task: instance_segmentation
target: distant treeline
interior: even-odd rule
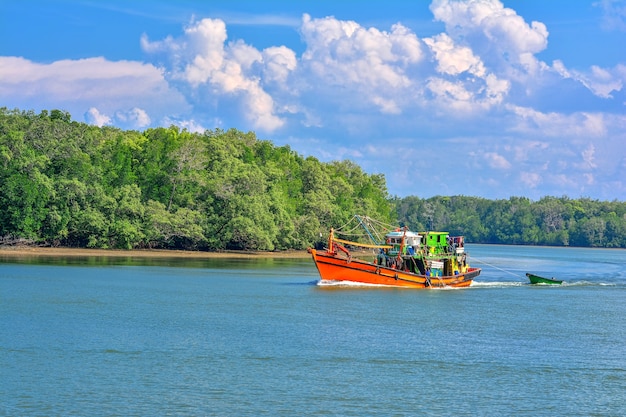
[[[206,250],[274,250],[303,249],[323,242],[330,227],[345,225],[354,214],[364,214],[390,224],[405,224],[413,230],[442,230],[465,235],[470,242],[618,247],[626,247],[626,203],[547,197],[535,203],[523,197],[495,201],[472,197],[435,197],[427,199],[389,197],[383,174],[368,174],[351,161],[323,163],[312,157],[303,157],[286,146],[278,147],[266,140],[259,140],[254,133],[219,129],[196,133],[175,127],[149,129],[143,132],[93,126],[71,120],[70,114],[59,109],[38,113],[0,108],[0,244],[32,242],[40,245],[105,248],[160,248]]]
[[[453,234],[464,235],[468,242],[498,244],[510,244],[626,248],[626,202],[613,201],[607,202],[588,199],[570,199],[566,197],[545,197],[535,202],[523,197],[512,197],[507,200],[489,200],[475,197],[455,196],[453,197],[435,197],[424,199],[409,197],[394,200],[399,220],[413,230],[444,230]]]

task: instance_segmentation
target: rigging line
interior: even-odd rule
[[[360,216],[359,220],[361,221],[363,226],[371,237],[369,238],[378,243],[385,241],[383,237],[386,233],[386,231],[393,229],[393,226],[388,226],[379,221],[367,216]]]
[[[376,226],[385,229],[392,229],[394,228],[398,226],[391,225],[384,223],[383,222],[367,216],[363,216],[363,219]]]
[[[357,223],[358,224],[347,224],[340,228],[336,228],[334,229],[345,233],[353,233],[358,232],[363,233],[362,227]],[[352,226],[349,229],[348,226]]]
[[[358,236],[366,236],[363,232],[370,234],[372,230],[368,230],[372,228],[372,227],[368,220],[372,220],[369,217],[365,216],[354,215],[348,222],[339,228],[334,228],[335,232],[343,235]],[[379,235],[378,231],[374,230],[373,231],[378,237],[378,241],[382,240]],[[359,230],[359,234],[353,233]],[[370,235],[369,238],[375,241]],[[352,227],[349,230],[348,227]]]
[[[359,223],[355,223],[353,226],[351,222],[355,221],[354,216],[350,221],[339,228],[336,228],[335,230],[345,234],[347,234],[359,229],[360,227]],[[345,229],[350,225],[352,225],[351,229]]]
[[[519,275],[511,272],[504,269],[488,263],[477,258],[473,256],[472,255],[472,260],[489,266],[499,270],[503,272],[505,272],[516,277],[524,277],[521,275]]]
[[[342,226],[338,228],[335,228],[335,230],[341,230],[345,228],[353,222],[354,218],[352,218]],[[349,230],[353,230],[356,228],[354,227],[351,229]],[[357,225],[358,227],[358,224]]]
[[[374,244],[380,244],[379,240],[375,237],[374,236],[365,223],[368,220],[362,220],[360,216],[357,215],[356,218],[363,227],[369,236],[371,240]]]

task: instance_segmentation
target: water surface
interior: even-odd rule
[[[120,415],[243,416],[279,415],[380,416],[445,415],[468,416],[519,415],[626,416],[626,251],[593,249],[468,245],[473,264],[485,268],[473,286],[465,289],[419,290],[361,287],[346,285],[319,285],[317,271],[310,260],[295,259],[183,260],[48,259],[37,262],[4,259],[0,266],[0,416]],[[525,271],[566,280],[563,286],[528,286]]]

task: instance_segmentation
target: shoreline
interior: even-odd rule
[[[307,258],[311,256],[306,250],[300,251],[265,252],[261,251],[232,251],[210,252],[175,250],[151,249],[136,249],[130,250],[108,249],[72,248],[62,247],[46,247],[12,246],[10,247],[0,247],[0,258],[5,257],[19,258],[32,257],[100,257],[104,258],[108,257],[113,258],[117,257],[146,258],[177,258],[200,259],[232,258],[237,259],[264,258],[292,258],[297,259]]]

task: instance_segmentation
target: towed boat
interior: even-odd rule
[[[324,250],[309,249],[322,281],[346,281],[367,284],[401,287],[419,288],[468,287],[480,273],[482,269],[469,266],[462,236],[452,237],[446,232],[412,232],[406,228],[392,228],[381,235],[372,225],[379,224],[369,217],[361,216],[354,216],[360,226],[367,232],[363,235],[372,243],[365,243],[361,240],[349,240],[336,237],[343,233],[354,236],[354,228],[345,226],[340,229],[330,229],[328,247]],[[354,255],[355,248],[363,248],[372,250],[369,255]]]
[[[554,285],[558,285],[562,284],[563,280],[557,280],[553,278],[547,278],[539,276],[534,274],[528,273],[526,273],[526,275],[529,279],[531,284],[543,284]]]

